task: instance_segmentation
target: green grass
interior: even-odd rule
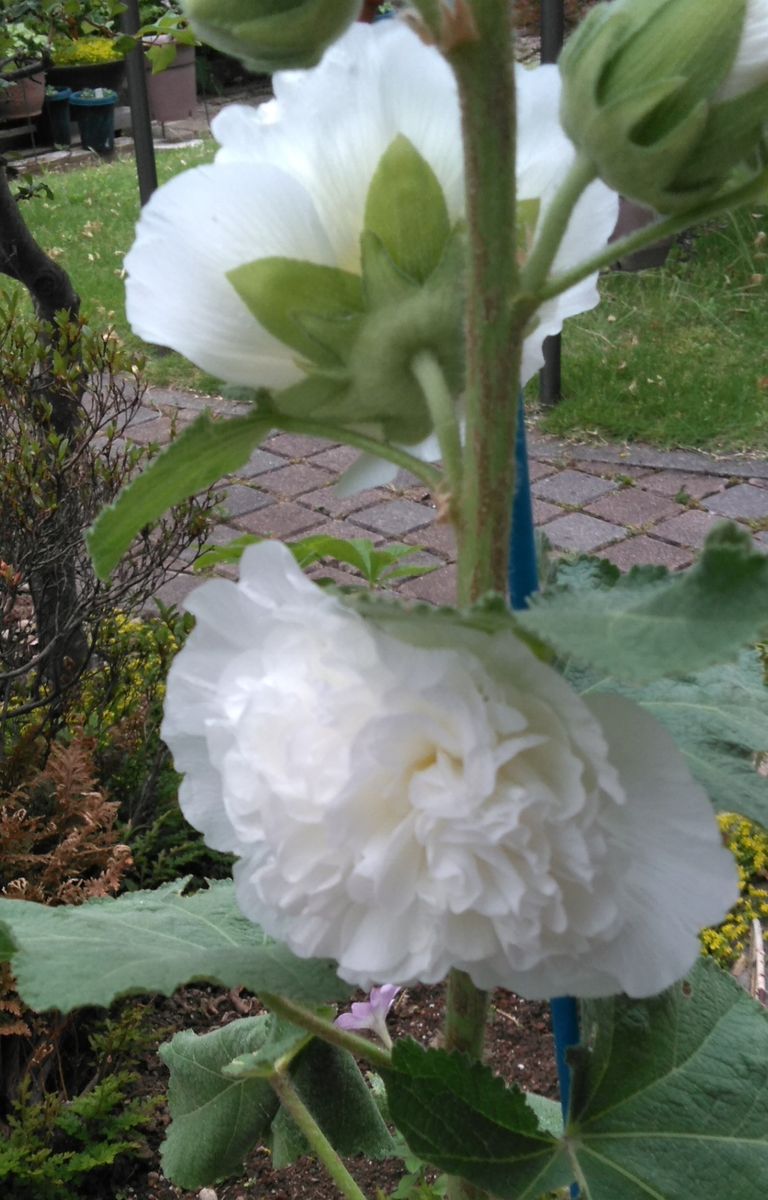
[[[541,415],[540,428],[558,435],[578,439],[638,440],[664,447],[695,447],[717,452],[768,451],[768,281],[768,212],[755,210],[722,219],[685,240],[665,268],[636,274],[607,273],[601,283],[603,302],[595,311],[567,323],[563,340],[563,400],[552,412]],[[93,321],[113,324],[128,347],[147,356],[146,376],[151,383],[215,394],[221,386],[175,354],[148,347],[131,333],[125,320],[122,259],[131,244],[139,207],[135,165],[132,159],[45,176],[55,199],[38,197],[23,204],[24,215],[37,239],[69,272]],[[158,169],[161,181],[186,168],[211,159],[215,146],[210,141],[200,148],[158,153]],[[0,276],[0,289],[14,286]],[[530,397],[537,395],[535,380],[530,387]]]
[[[633,274],[608,273],[601,282],[603,301],[598,309],[566,323],[563,339],[563,401],[541,419],[540,428],[560,436],[646,442],[663,447],[701,448],[714,452],[768,451],[768,248],[765,232],[768,215],[764,210],[734,214],[694,234],[681,249],[676,247],[666,268]]]
[[[216,395],[222,385],[176,354],[149,346],[133,334],[126,321],[122,260],[133,242],[135,224],[140,210],[135,162],[130,158],[64,172],[50,172],[41,177],[54,194],[52,200],[40,195],[21,204],[24,218],[37,240],[69,273],[82,300],[83,312],[96,324],[113,325],[128,349],[146,357],[145,378],[158,386],[183,388]],[[212,160],[216,145],[207,140],[201,147],[157,153],[158,178],[161,183],[184,169]],[[9,292],[15,285],[0,275],[0,291]]]

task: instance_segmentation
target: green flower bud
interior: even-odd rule
[[[768,0],[618,0],[597,5],[566,45],[559,63],[563,81],[561,119],[564,129],[583,156],[590,160],[603,180],[618,191],[663,213],[681,212],[707,201],[723,188],[732,172],[759,148],[768,112]]]
[[[270,73],[280,70],[312,67],[317,64],[328,46],[340,37],[347,27],[359,16],[363,0],[183,0],[183,9],[193,29],[200,39],[221,51],[239,59],[252,71]]]

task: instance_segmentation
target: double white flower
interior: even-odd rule
[[[397,20],[371,26],[356,24],[326,53],[317,69],[278,73],[274,78],[276,99],[257,108],[234,106],[223,111],[212,124],[220,147],[214,164],[183,173],[156,192],[141,214],[135,243],[126,260],[128,319],[143,339],[175,349],[218,378],[237,385],[283,389],[305,378],[295,352],[268,332],[251,313],[226,276],[229,270],[261,258],[286,257],[360,273],[360,238],[369,187],[380,160],[398,135],[404,135],[433,169],[444,193],[452,221],[462,217],[465,204],[459,109],[454,78],[444,59]],[[554,66],[518,71],[518,197],[540,201],[542,214],[573,160],[574,152],[558,123],[560,80]],[[615,225],[617,198],[601,182],[595,182],[577,204],[552,270],[563,271],[604,245]],[[560,330],[565,319],[597,304],[596,274],[541,307],[523,350],[522,383],[542,365],[542,340]]]
[[[614,696],[580,697],[550,668],[536,659],[508,628],[491,636],[447,615],[365,619],[305,579],[286,547],[265,542],[244,552],[239,585],[219,579],[201,586],[188,602],[197,626],[170,670],[163,735],[184,778],[180,793],[181,809],[212,847],[238,855],[234,876],[241,910],[302,957],[333,957],[343,978],[361,986],[440,981],[452,967],[462,968],[479,987],[506,986],[531,999],[565,993],[653,995],[683,975],[697,957],[699,928],[721,921],[738,895],[735,862],[723,847],[710,805],[666,731],[636,705]]]

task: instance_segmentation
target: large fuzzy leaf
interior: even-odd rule
[[[241,1170],[244,1158],[251,1149],[268,1140],[270,1124],[278,1108],[277,1098],[268,1081],[258,1077],[236,1078],[223,1074],[223,1069],[235,1059],[255,1053],[264,1045],[269,1033],[269,1017],[243,1018],[203,1036],[185,1030],[161,1047],[160,1055],[170,1072],[169,1101],[172,1121],[161,1151],[164,1173],[176,1184],[187,1189],[197,1189]]]
[[[768,827],[768,779],[756,769],[754,754],[768,749],[768,691],[764,683],[762,666],[755,652],[742,652],[737,662],[710,669],[688,679],[676,680],[662,679],[642,687],[626,687],[606,678],[597,681],[573,670],[569,671],[569,678],[586,696],[591,691],[615,691],[638,703],[668,728],[688,762],[692,772],[706,790],[718,810],[738,812]]]
[[[754,549],[750,535],[733,524],[723,523],[711,531],[699,560],[687,572],[673,575],[655,568],[637,568],[612,582],[609,573],[595,571],[561,577],[556,585],[531,598],[529,610],[518,615],[524,629],[551,645],[560,656],[572,659],[627,683],[636,683],[667,676],[688,675],[716,664],[734,660],[745,645],[758,641],[760,632],[768,627],[768,557]]]
[[[107,1006],[121,996],[140,993],[169,994],[190,981],[207,981],[228,987],[243,986],[255,992],[262,990],[313,1003],[343,999],[352,991],[336,977],[333,964],[326,960],[301,960],[243,917],[236,906],[232,881],[220,881],[190,896],[183,895],[184,879],[152,892],[137,892],[77,906],[50,907],[20,900],[0,900],[0,959],[11,959],[19,993],[30,1007],[39,1011],[54,1008],[62,1012],[89,1005]]]

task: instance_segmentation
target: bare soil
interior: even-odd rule
[[[242,1176],[200,1191],[180,1190],[164,1179],[159,1168],[159,1145],[170,1117],[163,1104],[151,1138],[151,1154],[145,1162],[134,1160],[126,1165],[127,1176],[115,1184],[118,1200],[254,1200],[340,1200],[338,1191],[317,1162],[305,1157],[287,1169],[273,1170],[269,1152],[260,1148],[249,1157]],[[548,1004],[526,1001],[501,989],[494,994],[485,1055],[493,1070],[508,1082],[553,1098],[557,1096],[557,1081]],[[262,1011],[254,998],[206,987],[189,987],[170,1000],[157,998],[151,1022],[157,1029],[160,1042],[177,1030],[190,1028],[201,1034],[241,1017]],[[413,987],[400,995],[388,1021],[393,1038],[410,1035],[426,1046],[439,1044],[443,1007],[443,987]],[[404,1172],[400,1161],[374,1162],[359,1157],[346,1163],[365,1194],[374,1197],[377,1188],[390,1193]],[[147,1095],[164,1095],[168,1074],[155,1052],[147,1053],[140,1088]]]

